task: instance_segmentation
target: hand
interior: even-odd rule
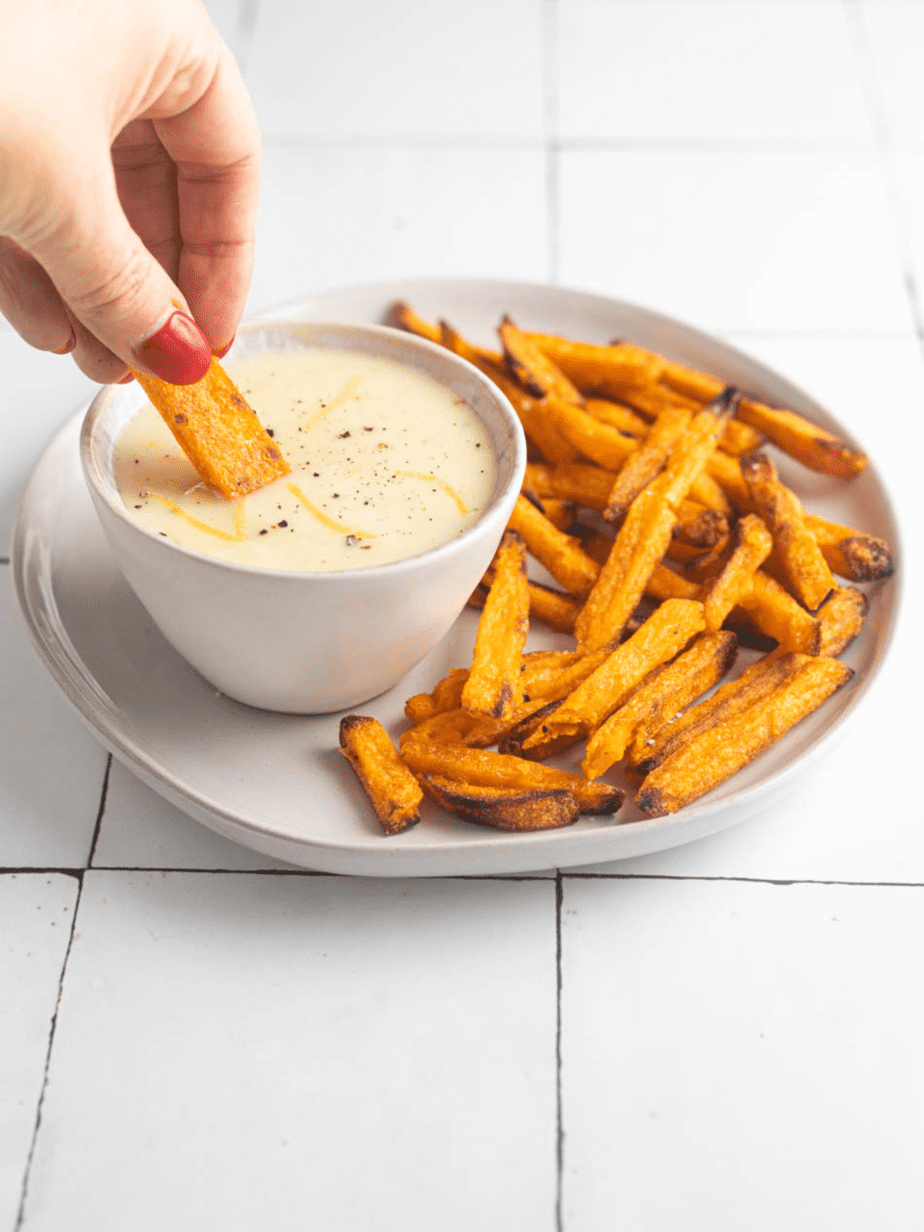
[[[250,278],[260,171],[260,138],[255,116],[238,69],[198,0],[17,0],[0,2],[0,312],[38,349],[72,353],[81,370],[99,382],[119,381],[130,365],[181,385],[203,376],[212,354],[228,348],[241,318]]]

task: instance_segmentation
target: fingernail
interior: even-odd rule
[[[76,345],[76,338],[72,333],[67,343],[60,347],[61,348],[54,349],[53,353],[59,355],[65,355],[73,351]]]
[[[236,336],[235,334],[230,341],[225,345],[213,351],[214,357],[220,360],[223,359],[230,350],[235,340]]]
[[[196,383],[206,374],[211,361],[211,350],[205,336],[193,320],[182,311],[175,311],[163,326],[136,347],[136,352],[146,367],[163,380],[176,385],[187,385]]]
[[[130,371],[122,378],[116,383],[123,385],[130,383],[135,379],[133,375]]]

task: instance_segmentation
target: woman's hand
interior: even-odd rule
[[[28,342],[44,351],[72,352],[82,371],[99,382],[119,381],[129,364],[176,383],[192,383],[204,374],[212,352],[222,353],[231,342],[241,316],[250,279],[260,171],[260,140],[255,116],[237,67],[198,0],[0,0],[0,310]]]

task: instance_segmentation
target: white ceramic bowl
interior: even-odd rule
[[[81,459],[93,503],[122,573],[165,637],[216,689],[235,700],[263,709],[310,714],[353,708],[392,687],[433,648],[453,624],[488,565],[508,519],[522,481],[526,454],[523,433],[511,405],[495,386],[468,363],[440,347],[406,333],[379,326],[274,322],[242,326],[231,357],[308,345],[365,352],[397,361],[426,373],[465,400],[486,426],[494,446],[498,472],[492,497],[481,519],[448,543],[414,557],[367,569],[332,572],[288,572],[229,564],[184,548],[142,527],[125,508],[113,478],[114,445],[122,429],[146,400],[137,384],[107,387],[96,396],[86,415],[81,434]]]

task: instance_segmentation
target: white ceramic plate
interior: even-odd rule
[[[69,421],[45,451],[24,494],[14,536],[12,561],[17,598],[38,654],[71,703],[109,750],[144,781],[199,821],[248,847],[317,870],[379,876],[516,873],[631,857],[679,845],[748,818],[779,798],[816,759],[857,708],[886,652],[897,613],[898,589],[894,579],[873,588],[867,627],[844,657],[856,671],[852,682],[753,764],[680,814],[644,821],[630,800],[615,819],[584,818],[568,829],[527,835],[493,832],[443,815],[427,804],[420,826],[396,838],[384,839],[344,759],[337,752],[338,716],[303,718],[254,711],[216,694],[164,641],[113,565],[85,488],[77,453],[82,410]],[[841,435],[848,435],[831,414],[779,375],[722,343],[675,321],[623,302],[554,287],[479,280],[393,282],[329,293],[281,309],[278,316],[377,322],[394,298],[406,298],[428,317],[444,316],[477,341],[491,343],[494,325],[506,310],[523,326],[602,341],[621,335],[711,372],[768,400],[792,407]],[[837,482],[779,458],[781,473],[802,495],[811,511],[897,542],[897,530],[886,495],[873,467],[852,483]],[[428,688],[450,668],[469,663],[477,616],[466,611],[440,646],[398,688],[363,707],[396,735],[402,728],[404,699]],[[530,648],[568,643],[538,629],[531,636]]]

